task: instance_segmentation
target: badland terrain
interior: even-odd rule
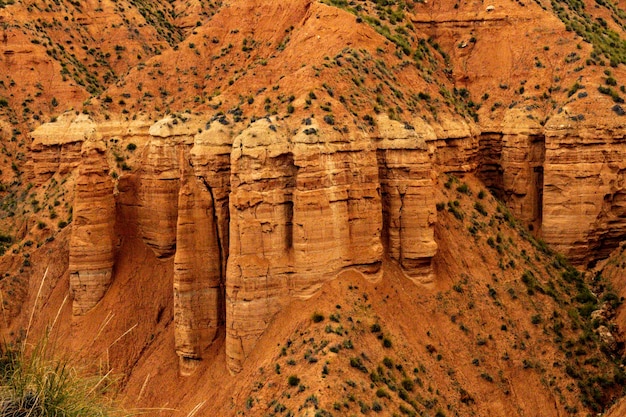
[[[3,335],[8,341],[29,341],[45,335],[88,372],[118,378],[111,395],[123,407],[158,416],[349,416],[353,415],[504,416],[624,415],[624,369],[626,209],[626,12],[622,1],[538,0],[457,1],[325,0],[267,1],[16,0],[0,2],[0,171],[0,281]]]

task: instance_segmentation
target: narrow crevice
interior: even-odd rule
[[[223,251],[221,238],[219,230],[220,228],[219,220],[216,209],[216,200],[212,188],[208,183],[204,177],[199,177],[210,195],[212,203],[212,213],[214,227],[214,231],[217,242],[218,251],[220,282],[219,315],[220,324],[221,323],[225,322],[225,278],[224,273],[225,269],[223,264],[225,261]]]

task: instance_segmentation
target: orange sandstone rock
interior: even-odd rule
[[[109,174],[109,167],[106,162],[105,147],[101,142],[88,141],[83,144],[82,158],[76,183],[74,209],[74,217],[70,242],[69,266],[70,276],[70,289],[73,299],[73,314],[83,315],[96,305],[104,295],[111,282],[115,251],[115,201],[113,193],[113,182]]]

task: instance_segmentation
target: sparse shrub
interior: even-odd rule
[[[388,337],[384,337],[382,343],[384,348],[391,348],[392,346],[392,342]]]
[[[489,382],[493,382],[493,377],[489,374],[485,372],[482,372],[480,376],[484,379]]]
[[[411,379],[407,378],[406,378],[402,380],[401,384],[402,386],[405,390],[410,392],[413,391],[414,387],[414,383]]]
[[[384,366],[388,368],[388,369],[392,369],[393,367],[393,362],[391,358],[387,357],[386,356],[383,360],[383,362]]]
[[[370,331],[373,333],[377,333],[381,331],[381,328],[380,324],[376,323],[375,323],[370,326]]]
[[[471,195],[471,191],[466,183],[462,183],[462,184],[458,186],[456,190],[459,192],[467,195]]]
[[[376,390],[376,393],[375,393],[378,398],[389,398],[389,395],[384,388],[381,387]]]
[[[323,321],[325,317],[321,313],[315,312],[312,316],[311,318],[314,323],[319,323]]]
[[[486,216],[488,215],[488,213],[484,207],[480,202],[475,202],[474,207],[475,210],[481,214],[481,215]]]
[[[295,375],[290,375],[287,380],[289,385],[289,386],[294,387],[298,386],[300,382],[301,381],[299,377]]]
[[[350,366],[357,369],[361,371],[361,372],[368,373],[368,371],[364,364],[362,362],[361,358],[357,357],[354,357],[350,358]]]

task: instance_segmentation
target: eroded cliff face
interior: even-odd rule
[[[389,120],[386,116],[379,118],[380,133],[373,138],[361,131],[341,132],[310,117],[297,126],[275,119],[261,118],[243,129],[222,116],[207,123],[198,117],[168,117],[153,124],[144,136],[103,125],[101,132],[94,123],[86,123],[79,141],[83,148],[75,193],[75,209],[70,260],[75,314],[87,314],[105,294],[112,279],[116,245],[115,228],[115,202],[135,212],[137,233],[158,259],[173,259],[175,349],[181,360],[181,373],[190,374],[224,326],[229,370],[237,372],[274,315],[295,298],[310,298],[324,283],[346,268],[357,268],[375,281],[380,279],[379,268],[387,256],[398,261],[407,275],[419,283],[433,281],[431,262],[437,248],[434,238],[435,204],[433,194],[432,154],[425,141],[436,137],[422,120],[413,126]],[[120,179],[118,192],[109,171],[113,164],[106,156],[106,146],[116,146],[143,136],[142,145],[135,158],[131,181]],[[61,136],[65,130],[53,124],[48,130]],[[52,151],[38,144],[32,151],[41,154]],[[56,165],[45,172],[35,170],[35,175],[53,175]]]
[[[613,248],[626,226],[622,127],[594,128],[557,115],[544,126],[513,109],[500,125],[481,132],[477,126],[456,118],[430,125],[420,118],[404,124],[379,116],[373,133],[337,129],[312,117],[297,121],[264,117],[244,127],[221,115],[208,121],[199,116],[170,116],[142,129],[114,129],[111,122],[99,125],[81,117],[45,128],[50,142],[35,141],[35,176],[46,178],[64,169],[51,155],[56,155],[55,128],[61,144],[69,140],[62,135],[72,126],[70,142],[83,146],[76,184],[70,259],[75,314],[85,314],[103,297],[112,278],[115,256],[115,205],[133,206],[138,234],[159,260],[173,259],[175,346],[183,374],[191,373],[209,346],[223,333],[229,370],[238,372],[274,315],[295,299],[314,295],[322,284],[347,268],[357,268],[376,282],[381,263],[394,260],[416,284],[427,285],[437,279],[430,264],[437,251],[433,228],[436,218],[434,195],[436,176],[443,172],[458,175],[473,171],[531,231],[581,264]],[[132,139],[141,143],[132,163],[136,169],[120,178],[119,193],[107,170],[113,166],[106,149]]]
[[[593,261],[607,256],[622,240],[626,229],[626,212],[624,208],[624,172],[626,165],[623,155],[626,150],[624,139],[625,131],[623,123],[619,118],[605,121],[605,125],[594,125],[569,118],[564,113],[550,120],[546,127],[546,145],[543,199],[544,205],[542,232],[544,239],[578,263]]]
[[[72,225],[69,256],[70,290],[73,300],[73,312],[76,316],[85,314],[99,302],[106,292],[111,282],[115,256],[115,200],[113,192],[114,186],[106,160],[105,147],[101,141],[87,141],[82,144],[81,160],[78,170],[78,175],[75,186],[74,211],[74,218]]]

